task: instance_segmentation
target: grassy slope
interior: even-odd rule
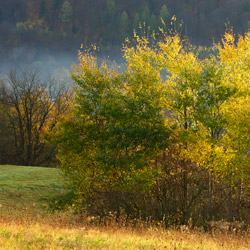
[[[43,199],[53,194],[61,192],[63,189],[63,182],[60,177],[60,173],[58,169],[34,167],[10,166],[4,165],[6,166],[0,166],[0,211],[4,211],[9,210],[18,212],[22,212],[24,210],[28,210],[36,212],[43,212],[46,204]]]
[[[247,236],[221,235],[212,236],[207,234],[185,230],[179,231],[169,231],[153,228],[144,229],[140,228],[134,229],[121,227],[111,224],[105,227],[91,227],[86,224],[81,224],[69,213],[63,214],[46,215],[45,202],[40,200],[52,193],[57,193],[62,191],[63,183],[60,177],[59,171],[55,169],[32,167],[0,166],[0,202],[2,206],[0,209],[0,249],[116,249],[147,249],[206,250],[220,250],[224,249],[231,250],[235,249],[240,250],[245,250],[250,249],[250,237]]]

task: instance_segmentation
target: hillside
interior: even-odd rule
[[[35,167],[12,166],[8,165],[2,165],[0,168],[0,213],[4,213],[8,211],[13,211],[16,215],[25,212],[23,211],[34,213],[43,213],[47,212],[47,202],[44,200],[54,195],[63,192],[63,181],[60,177],[60,173],[58,169],[51,168]]]
[[[0,29],[1,33],[0,44],[0,52],[5,52],[10,48],[19,47],[27,43],[32,47],[50,47],[56,49],[64,49],[73,50],[78,49],[81,43],[88,45],[94,43],[109,50],[117,46],[119,47],[124,38],[132,35],[134,29],[140,32],[138,28],[139,23],[144,23],[154,29],[161,25],[161,17],[168,25],[172,16],[176,14],[177,20],[177,26],[183,19],[184,25],[179,30],[196,44],[210,44],[215,40],[219,40],[225,29],[225,23],[229,22],[234,28],[236,32],[243,32],[247,30],[250,17],[250,2],[247,0],[182,0],[177,1],[169,0],[135,0],[122,1],[120,0],[98,0],[94,1],[86,0],[20,0],[6,1],[0,0]]]

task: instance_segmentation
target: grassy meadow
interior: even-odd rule
[[[147,249],[206,250],[218,250],[222,249],[231,250],[250,249],[250,235],[246,233],[239,235],[220,233],[213,235],[198,231],[191,231],[186,228],[179,230],[165,230],[159,227],[150,226],[146,228],[139,225],[135,228],[126,228],[111,221],[105,225],[92,225],[85,223],[75,215],[70,212],[63,212],[52,214],[48,214],[47,204],[45,200],[52,195],[62,193],[64,185],[59,170],[55,169],[38,167],[4,166],[0,166],[0,249],[109,249]]]
[[[23,211],[27,211],[31,213],[38,213],[43,214],[46,210],[47,202],[44,200],[52,195],[59,193],[63,191],[63,181],[61,177],[60,173],[58,169],[51,168],[33,167],[11,166],[4,165],[0,167],[0,206],[2,212],[10,211],[14,212],[18,214],[23,213]]]

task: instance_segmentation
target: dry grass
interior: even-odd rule
[[[44,203],[40,198],[46,196],[51,189],[54,193],[61,192],[62,185],[57,170],[51,170],[43,168],[30,168],[6,166],[0,166],[0,172],[2,176],[0,179],[0,212],[0,249],[30,249],[34,250],[39,249],[53,249],[57,250],[76,249],[147,249],[204,250],[219,250],[223,249],[228,250],[250,250],[250,235],[246,233],[241,235],[225,234],[217,234],[213,236],[207,233],[196,231],[191,231],[186,228],[179,230],[165,230],[160,226],[154,226],[150,224],[146,226],[139,222],[135,228],[132,223],[128,226],[124,226],[122,220],[118,225],[113,217],[96,225],[91,225],[88,221],[78,217],[69,212],[52,214],[46,213],[46,207]]]
[[[157,249],[196,250],[219,250],[223,249],[228,250],[245,250],[250,249],[250,234],[235,235],[231,234],[218,234],[214,236],[209,234],[196,231],[190,231],[185,228],[181,230],[166,230],[155,227],[146,228],[142,227],[132,228],[120,227],[116,224],[111,222],[106,226],[93,226],[80,223],[67,213],[61,214],[50,215],[41,217],[37,216],[36,218],[30,217],[30,214],[25,214],[21,217],[13,217],[10,215],[0,215],[0,249],[92,249]]]

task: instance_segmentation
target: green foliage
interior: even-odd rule
[[[134,17],[133,22],[133,29],[136,30],[139,28],[140,18],[139,13],[137,12]]]
[[[29,31],[36,33],[34,32],[40,33],[44,33],[48,32],[48,28],[45,25],[43,20],[42,19],[38,19],[34,21],[29,20],[25,22],[20,22],[16,23],[16,27],[18,32],[22,33],[22,32],[26,33],[27,32],[31,32]]]
[[[160,19],[161,17],[163,21],[166,22],[169,18],[170,15],[168,9],[166,5],[165,4],[161,7],[160,14]]]
[[[157,18],[155,14],[152,14],[149,22],[149,25],[152,30],[157,30],[158,26],[159,23]]]
[[[115,13],[116,8],[115,4],[115,0],[106,0],[106,6],[108,14],[111,16]]]
[[[123,74],[109,69],[105,62],[99,67],[95,58],[89,54],[80,54],[80,64],[73,76],[79,88],[76,99],[77,104],[72,112],[72,119],[64,121],[59,127],[57,142],[60,153],[59,157],[62,164],[62,168],[70,180],[87,204],[93,202],[92,198],[106,190],[110,192],[128,192],[136,196],[135,189],[139,192],[146,192],[152,184],[152,179],[158,171],[147,165],[156,157],[158,151],[164,149],[168,145],[169,130],[165,125],[164,116],[162,109],[162,99],[164,95],[164,90],[160,83],[160,75],[153,65],[148,65],[151,61],[151,56],[156,56],[144,43],[144,49],[139,46],[137,51],[125,47],[124,51],[127,62],[127,68]]]
[[[70,207],[74,207],[77,202],[77,197],[75,193],[75,191],[71,190],[67,191],[65,191],[62,193],[51,196],[45,200],[49,201],[48,202],[48,208],[51,212],[60,211],[65,211],[69,209]]]
[[[61,19],[63,23],[70,23],[72,21],[72,17],[73,13],[71,3],[68,1],[64,1],[64,2],[61,7]]]
[[[150,18],[151,15],[149,7],[146,5],[142,12],[141,16],[143,24],[145,22],[148,26]]]
[[[71,116],[64,119],[57,127],[55,138],[59,151],[58,157],[61,162],[62,169],[69,180],[78,198],[77,203],[85,209],[101,216],[107,215],[111,211],[119,215],[123,213],[130,217],[151,216],[157,220],[165,219],[166,225],[186,223],[191,216],[200,225],[213,216],[231,218],[234,213],[234,206],[224,208],[220,198],[226,188],[228,202],[233,202],[240,207],[239,199],[245,199],[249,193],[249,125],[249,66],[250,54],[249,33],[235,41],[234,34],[226,33],[216,55],[201,59],[195,54],[192,47],[185,47],[179,35],[171,30],[170,34],[162,33],[162,40],[151,45],[146,37],[141,38],[135,34],[134,40],[123,48],[126,64],[122,71],[107,65],[105,61],[99,64],[96,58],[87,51],[79,54],[80,62],[72,76],[77,84],[76,97]],[[240,212],[247,219],[247,210],[241,206]],[[244,197],[241,192],[244,187]],[[194,210],[197,215],[191,215]]]
[[[129,27],[129,19],[127,13],[124,11],[121,16],[120,21],[120,32],[121,36],[127,35],[127,34]]]
[[[66,7],[64,16],[61,9],[66,0],[42,0],[38,1],[30,0],[24,3],[18,1],[10,2],[6,11],[2,16],[0,24],[0,28],[4,33],[2,37],[8,36],[10,39],[2,39],[1,43],[3,48],[9,47],[18,43],[25,43],[29,40],[36,44],[45,44],[50,45],[55,43],[63,49],[65,45],[70,47],[73,39],[77,42],[83,39],[90,44],[93,43],[104,46],[108,45],[110,49],[121,45],[121,38],[119,35],[119,29],[120,17],[123,11],[127,13],[129,17],[136,17],[135,22],[130,22],[128,31],[128,35],[132,38],[133,29],[137,29],[139,22],[145,23],[153,29],[157,29],[160,24],[162,28],[161,19],[167,24],[170,19],[170,13],[177,16],[181,20],[183,19],[185,23],[185,36],[191,38],[197,44],[203,41],[207,44],[212,44],[212,41],[216,41],[220,40],[220,35],[225,29],[225,24],[229,21],[234,24],[235,30],[241,33],[248,30],[248,10],[249,1],[231,1],[221,0],[220,4],[211,3],[211,1],[197,1],[189,3],[185,0],[167,2],[163,0],[155,1],[149,0],[146,2],[142,0],[137,0],[132,3],[124,1],[107,0],[98,2],[97,1],[83,0],[66,1],[71,4]],[[16,34],[16,30],[11,28],[12,25],[16,25],[20,20],[24,23],[30,21],[34,22],[39,18],[43,20],[44,24],[44,29],[50,31],[42,33],[30,28],[30,35],[20,33]],[[93,14],[98,21],[98,27],[95,32],[90,32]],[[155,25],[155,18],[152,14],[153,12],[157,19],[157,25]],[[139,20],[136,14],[139,10]],[[225,13],[231,13],[227,16]],[[59,20],[63,23],[58,22]]]

